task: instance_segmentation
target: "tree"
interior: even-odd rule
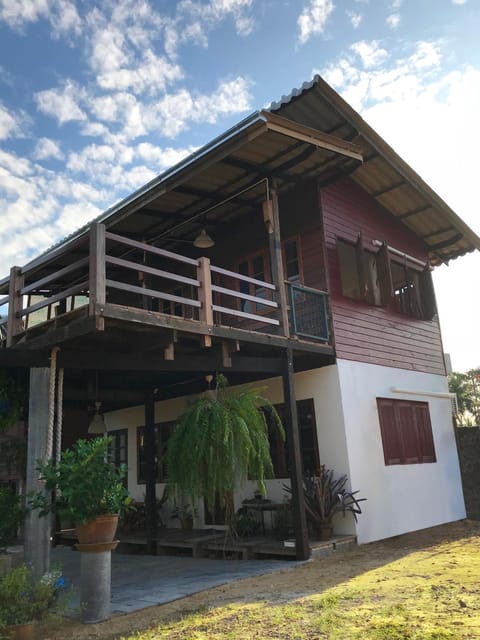
[[[450,392],[455,393],[457,397],[458,413],[456,417],[457,423],[462,426],[480,425],[480,367],[468,370],[466,373],[454,372],[450,374],[448,380]]]

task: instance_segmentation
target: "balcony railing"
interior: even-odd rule
[[[95,225],[90,232],[90,237],[81,239],[75,249],[80,257],[63,266],[72,255],[67,249],[57,251],[53,257],[33,264],[29,269],[12,268],[10,278],[2,282],[4,292],[9,281],[9,294],[0,299],[0,308],[8,306],[8,316],[0,320],[0,331],[7,346],[13,345],[25,331],[48,321],[76,313],[98,317],[108,308],[121,307],[124,318],[128,316],[128,309],[141,309],[160,315],[176,316],[184,320],[201,322],[208,326],[219,325],[242,328],[247,330],[283,333],[276,295],[276,288],[273,284],[213,265],[207,257],[195,259],[109,232],[101,225]],[[300,337],[328,341],[327,305],[325,293],[290,283],[290,331]],[[103,328],[100,321],[96,328]]]

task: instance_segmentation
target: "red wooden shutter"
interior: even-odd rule
[[[382,398],[377,398],[377,402],[384,455],[386,465],[402,464],[402,445],[399,433],[397,428],[397,424],[394,405],[394,400]]]
[[[420,286],[420,292],[422,303],[423,319],[431,321],[436,313],[436,307],[435,294],[430,270],[428,264],[419,276]]]
[[[378,252],[377,257],[377,267],[382,300],[382,304],[386,306],[389,304],[394,294],[392,275],[391,271],[390,258],[387,244],[383,243]]]
[[[412,464],[420,462],[419,442],[417,428],[413,408],[411,403],[407,401],[397,401],[395,406],[396,416],[401,436],[402,446],[402,462],[405,464]]]
[[[428,405],[427,403],[413,403],[413,408],[418,430],[420,457],[420,462],[428,463],[431,462],[436,462],[435,450],[431,423]]]

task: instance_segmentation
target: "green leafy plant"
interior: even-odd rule
[[[56,576],[52,578],[48,575],[38,579],[27,566],[23,565],[13,569],[0,578],[0,631],[10,626],[28,623],[37,620],[43,619],[51,612],[56,609],[58,604],[57,595],[60,583],[60,578]]]
[[[261,394],[261,390],[252,388],[229,392],[226,377],[218,376],[216,389],[196,401],[179,420],[167,445],[167,464],[169,485],[182,494],[188,496],[192,505],[203,496],[209,506],[213,509],[217,496],[231,512],[231,496],[234,489],[248,480],[256,481],[262,494],[266,495],[265,478],[274,476],[269,448],[268,427],[261,407],[268,407],[278,430],[284,439],[284,430],[275,408]]]
[[[22,504],[22,499],[9,487],[0,487],[0,552],[4,552],[7,546],[15,540],[18,527],[24,518],[25,510]]]
[[[328,469],[322,464],[319,475],[304,477],[304,493],[306,514],[311,523],[316,526],[330,524],[334,515],[341,512],[344,516],[349,511],[357,522],[357,515],[362,513],[359,502],[366,501],[366,498],[357,498],[358,491],[351,492],[344,489],[348,479],[345,474],[334,479],[334,471]],[[284,484],[284,489],[291,494],[291,488]]]
[[[63,451],[58,465],[54,460],[39,463],[37,467],[41,478],[45,483],[45,492],[40,491],[32,495],[30,501],[31,508],[40,510],[40,516],[44,516],[51,512],[76,524],[84,524],[100,515],[109,514],[117,514],[122,515],[132,502],[123,481],[127,471],[126,465],[116,466],[108,460],[108,450],[111,440],[110,436],[88,440],[80,440],[70,449]],[[51,499],[51,492],[55,492],[54,500]]]

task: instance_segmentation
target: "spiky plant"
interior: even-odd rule
[[[262,494],[266,495],[265,479],[273,476],[273,467],[270,455],[267,423],[262,408],[269,408],[273,421],[284,439],[284,430],[278,414],[272,404],[262,396],[262,389],[250,388],[237,391],[226,389],[228,382],[224,376],[218,376],[216,389],[196,401],[194,405],[183,414],[169,440],[167,448],[167,469],[169,483],[193,502],[203,497],[212,509],[218,496],[228,509],[232,492],[247,480],[256,481]],[[226,513],[227,524],[233,514]]]

